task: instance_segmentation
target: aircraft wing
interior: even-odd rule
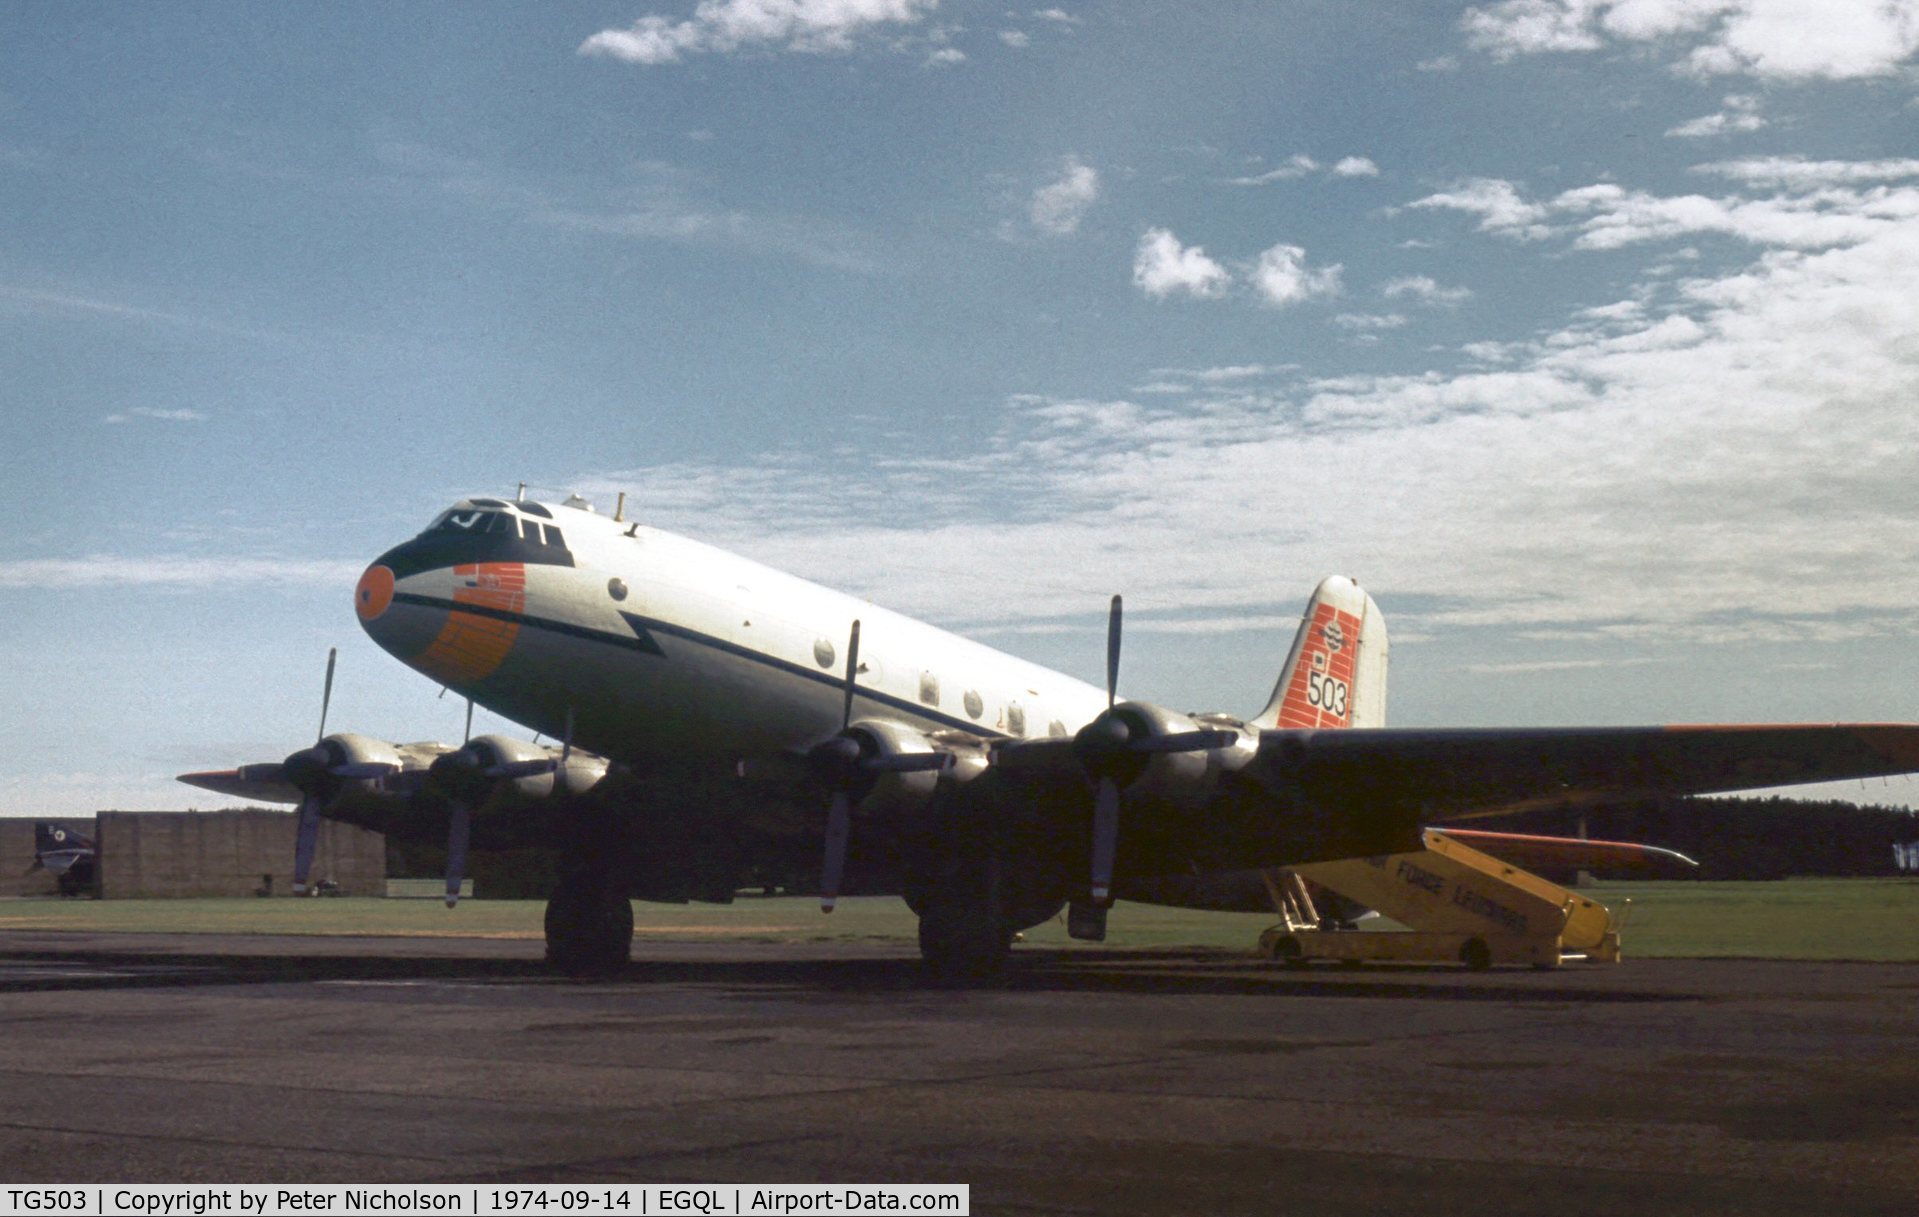
[[[1257,761],[1263,777],[1287,780],[1316,800],[1349,806],[1358,814],[1416,811],[1424,821],[1465,820],[1547,807],[1594,805],[1659,794],[1698,794],[1907,773],[1919,769],[1919,724],[1838,724],[1500,729],[1387,729],[1262,732]]]
[[[180,774],[176,780],[228,796],[263,803],[298,804],[302,798],[300,791],[281,775],[281,766],[264,764],[255,766],[241,766],[233,769]]]

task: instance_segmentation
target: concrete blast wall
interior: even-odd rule
[[[292,811],[245,810],[177,813],[103,811],[96,817],[101,895],[106,898],[219,897],[253,895],[268,875],[273,896],[291,895],[297,819]],[[311,880],[332,879],[349,895],[383,896],[386,865],[383,835],[334,821],[322,819]]]

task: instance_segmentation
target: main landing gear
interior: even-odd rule
[[[547,964],[567,976],[584,977],[612,975],[623,969],[630,959],[634,922],[618,822],[611,811],[596,809],[585,813],[569,835],[560,862],[557,882],[546,908],[544,920]]]
[[[1014,933],[1003,908],[1001,865],[995,857],[957,857],[943,860],[921,901],[918,937],[922,957],[930,979],[943,984],[977,984],[992,981],[1003,973]]]

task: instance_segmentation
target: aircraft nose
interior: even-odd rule
[[[375,621],[385,613],[392,603],[395,583],[394,573],[389,567],[376,562],[363,573],[358,582],[354,595],[356,612],[363,624]]]
[[[378,556],[363,572],[354,591],[354,608],[362,629],[382,649],[407,662],[429,647],[446,626],[448,610],[420,593],[429,590],[415,585],[422,575],[403,546]],[[395,586],[406,581],[407,589]]]

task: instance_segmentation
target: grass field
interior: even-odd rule
[[[1603,882],[1590,893],[1627,917],[1624,944],[1628,957],[1736,957],[1919,962],[1919,882],[1894,879],[1827,880],[1805,879],[1774,882]],[[449,911],[436,900],[282,899],[91,901],[35,899],[0,901],[0,945],[6,930],[472,937],[537,940],[543,936],[541,902],[471,900]],[[912,942],[917,924],[901,902],[892,898],[846,898],[829,918],[809,898],[743,898],[729,906],[636,904],[636,934],[642,941],[733,938],[766,941],[870,940]],[[1198,913],[1122,904],[1112,914],[1108,944],[1120,947],[1203,946],[1250,950],[1271,915]],[[1057,920],[1027,932],[1027,942],[1053,947],[1075,945]]]

